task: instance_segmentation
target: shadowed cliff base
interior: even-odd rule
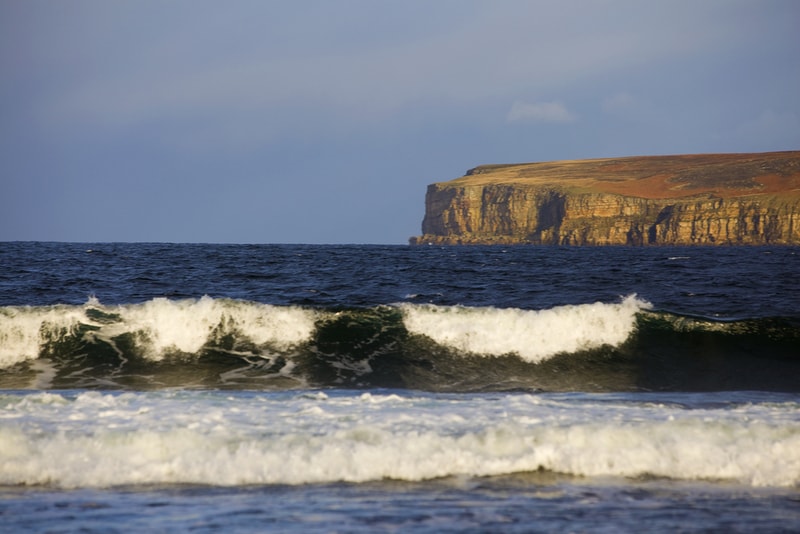
[[[591,245],[746,245],[778,244],[800,245],[800,150],[768,153],[649,156],[480,166],[468,171],[465,176],[451,181],[431,184],[426,193],[426,210],[421,236],[410,238],[410,244],[506,244]]]

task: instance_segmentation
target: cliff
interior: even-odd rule
[[[545,244],[578,245],[722,245],[800,244],[800,151],[751,154],[720,154],[636,157],[482,166],[470,170],[460,179],[429,185],[426,196],[426,211],[422,226],[423,235],[409,239],[411,244]]]

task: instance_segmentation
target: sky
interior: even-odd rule
[[[427,184],[455,179],[476,165],[638,155],[800,150],[800,3],[795,0],[483,0],[69,0],[0,0],[0,241],[401,244],[420,232]]]

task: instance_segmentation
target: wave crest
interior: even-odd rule
[[[561,306],[542,310],[403,304],[351,309],[313,309],[207,297],[184,300],[157,299],[137,304],[105,306],[93,299],[81,306],[0,308],[0,388],[110,388],[145,389],[171,387],[290,389],[300,387],[382,387],[445,391],[482,391],[520,389],[555,391],[606,391],[663,390],[698,391],[739,390],[798,391],[796,376],[800,369],[800,323],[797,318],[766,318],[723,321],[650,310],[650,304],[632,295],[618,302]]]
[[[489,355],[517,354],[527,362],[537,363],[560,353],[570,353],[594,349],[604,345],[616,346],[628,339],[636,325],[636,313],[652,307],[649,303],[632,295],[615,304],[599,303],[561,306],[543,310],[500,309],[491,307],[478,308],[458,306],[406,305],[402,306],[405,325],[411,333],[427,336],[438,343],[464,352]]]
[[[9,307],[0,309],[0,368],[5,368],[24,361],[38,358],[42,352],[52,354],[64,349],[63,345],[78,342],[93,344],[100,342],[112,346],[120,355],[129,349],[140,357],[157,361],[174,354],[190,355],[199,353],[205,346],[222,347],[231,340],[257,347],[267,346],[281,351],[308,340],[315,330],[316,312],[302,308],[279,306],[227,299],[216,299],[206,296],[199,299],[173,300],[158,298],[138,304],[104,306],[95,298],[90,298],[83,306]]]

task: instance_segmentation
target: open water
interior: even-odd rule
[[[0,243],[0,529],[7,531],[186,531],[375,532],[387,531],[562,532],[790,532],[800,530],[800,251],[797,247],[622,248]]]

